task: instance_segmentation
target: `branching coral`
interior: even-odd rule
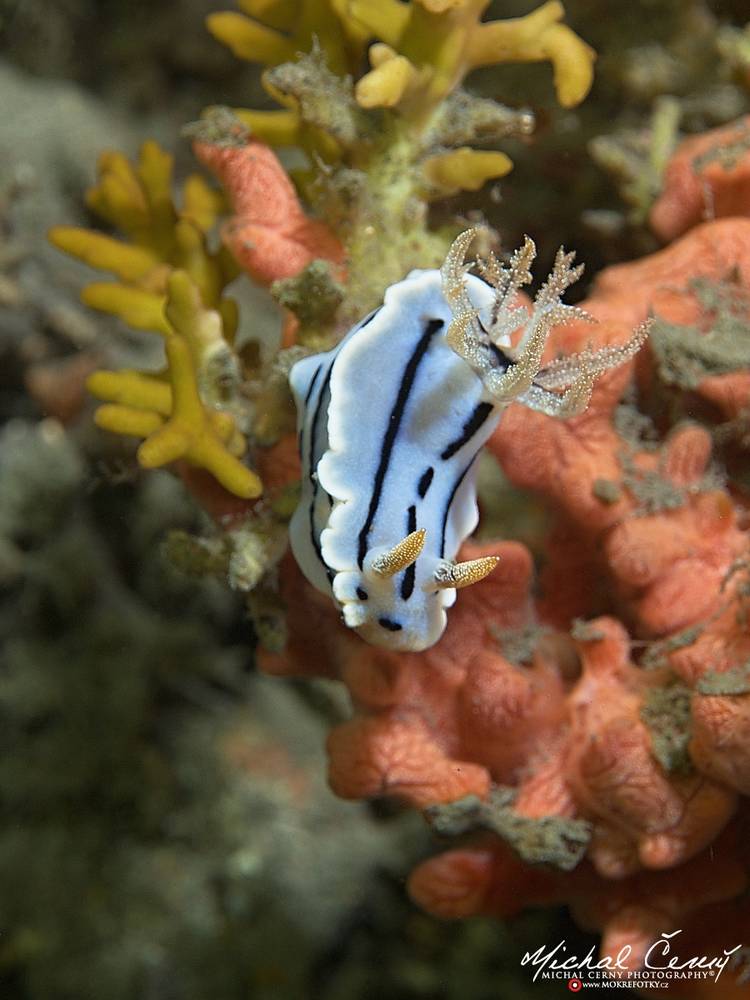
[[[363,107],[396,107],[405,118],[422,122],[440,102],[453,93],[466,74],[474,68],[497,63],[547,60],[553,63],[557,96],[564,108],[576,105],[585,97],[592,83],[594,52],[561,22],[564,11],[561,3],[552,0],[523,18],[481,23],[481,14],[488,4],[474,0],[448,4],[433,0],[418,0],[407,7],[388,4],[389,17],[384,18],[384,7],[364,2],[355,4],[355,11],[383,41],[370,47],[371,71],[358,82],[354,95]],[[433,146],[423,164],[424,179],[439,193],[452,193],[461,189],[476,190],[489,178],[504,176],[513,166],[505,153],[484,151],[456,143],[446,126],[449,119],[444,115],[442,125],[431,134]],[[470,118],[481,119],[481,108],[467,101]],[[532,121],[518,120],[518,130],[529,131]],[[436,39],[438,44],[424,44],[427,38]]]
[[[464,0],[446,3],[441,0],[414,0],[407,4],[366,0],[299,0],[282,4],[242,3],[247,15],[225,12],[209,16],[208,28],[239,56],[271,67],[293,60],[298,52],[310,52],[317,44],[325,64],[332,73],[357,72],[367,39],[381,39],[368,47],[372,69],[358,81],[354,93],[361,108],[395,108],[412,120],[425,120],[439,103],[455,91],[466,74],[474,68],[502,62],[550,61],[553,65],[558,99],[565,108],[579,103],[587,94],[592,82],[593,51],[562,23],[565,8],[556,0],[551,0],[524,18],[481,23],[487,0]],[[273,144],[294,142],[305,145],[304,128],[314,126],[299,98],[278,86],[278,78],[267,72],[263,81],[269,94],[289,108],[282,112],[237,112],[254,132]],[[496,170],[503,173],[511,166],[506,158],[497,160]],[[468,150],[458,151],[465,164],[473,163]]]
[[[421,864],[413,873],[408,886],[415,900],[442,918],[454,919],[484,913],[508,919],[527,906],[548,906],[567,901],[581,926],[602,929],[601,958],[614,961],[623,948],[629,948],[625,962],[627,969],[640,969],[649,946],[670,928],[700,927],[700,953],[705,953],[705,924],[695,914],[703,914],[719,921],[734,918],[729,933],[725,923],[713,942],[719,955],[729,940],[734,948],[748,919],[744,908],[730,902],[747,888],[746,853],[740,824],[732,824],[719,839],[714,850],[704,852],[689,866],[662,872],[645,872],[624,880],[604,880],[585,864],[569,875],[524,865],[503,845],[486,838],[467,847],[450,850]],[[679,948],[684,959],[696,953]]]
[[[138,461],[146,468],[159,467],[183,458],[192,464],[210,471],[228,491],[238,496],[252,498],[261,492],[260,478],[237,460],[246,450],[245,440],[227,411],[207,410],[199,394],[196,369],[196,354],[199,358],[201,348],[209,349],[221,340],[217,315],[203,310],[196,298],[196,291],[185,272],[175,271],[169,278],[165,318],[172,328],[165,341],[169,382],[137,372],[100,372],[90,377],[89,388],[99,398],[117,401],[100,407],[95,415],[98,425],[109,430],[147,438],[138,450]]]
[[[249,139],[245,128],[230,116],[218,113],[201,124],[195,151],[226,183],[236,215],[222,230],[227,249],[211,250],[208,237],[226,200],[197,174],[188,178],[183,187],[183,208],[177,209],[171,194],[172,160],[154,143],[144,143],[136,168],[116,152],[101,156],[99,183],[87,194],[91,209],[130,238],[128,242],[88,230],[59,226],[50,231],[52,243],[90,264],[115,273],[119,281],[90,283],[82,293],[84,303],[118,316],[133,327],[154,331],[164,337],[167,368],[163,373],[96,371],[89,379],[90,392],[106,402],[95,414],[98,425],[108,430],[146,439],[137,452],[139,463],[148,469],[181,460],[209,471],[226,490],[240,498],[257,498],[262,488],[260,477],[242,463],[256,418],[249,401],[241,359],[232,349],[238,322],[235,302],[223,294],[227,284],[237,276],[237,260],[263,285],[296,275],[317,255],[340,261],[341,248],[325,227],[304,217],[289,179],[270,149]]]
[[[504,62],[550,61],[553,65],[558,99],[564,107],[575,106],[587,95],[592,82],[594,52],[561,22],[564,15],[563,5],[555,0],[546,3],[525,17],[481,23],[481,15],[488,5],[486,0],[415,0],[406,6],[395,2],[378,3],[371,0],[354,0],[351,7],[353,16],[383,41],[372,46],[369,53],[373,69],[357,83],[357,101],[364,107],[412,106],[420,114],[454,90],[464,76],[473,68]]]
[[[347,71],[354,72],[362,55],[367,33],[351,14],[349,0],[246,0],[241,0],[239,5],[243,13],[227,11],[209,15],[206,25],[215,37],[229,46],[238,57],[270,66],[292,61],[299,52],[309,52],[315,42],[320,45],[333,72],[342,75]]]
[[[138,451],[139,460],[144,467],[161,466],[181,457],[212,472],[229,491],[245,498],[259,495],[260,478],[239,462],[247,447],[226,392],[220,400],[210,385],[217,369],[237,383],[237,363],[228,350],[237,323],[235,304],[222,293],[237,271],[226,253],[209,250],[206,235],[216,220],[222,200],[198,174],[188,178],[183,187],[183,207],[178,211],[171,195],[172,159],[154,143],[145,143],[135,169],[121,154],[109,153],[101,156],[99,184],[88,192],[88,203],[104,220],[123,231],[129,242],[74,227],[54,227],[49,236],[58,247],[101,269],[113,271],[119,281],[89,284],[81,295],[87,304],[118,316],[131,325],[164,336],[168,369],[162,376],[136,372],[98,372],[89,377],[89,388],[108,404],[97,410],[97,423],[108,430],[147,439]]]
[[[484,818],[475,817],[476,828],[490,828],[526,860],[526,866],[491,838],[480,848],[454,851],[422,866],[413,875],[410,889],[418,901],[440,915],[453,918],[481,912],[509,916],[522,906],[568,900],[585,923],[605,930],[604,954],[614,952],[613,941],[629,942],[641,956],[655,934],[683,924],[688,915],[715,899],[729,899],[748,883],[741,857],[731,855],[725,878],[715,871],[710,893],[674,895],[687,876],[683,869],[670,870],[694,857],[720,833],[735,809],[735,796],[723,785],[695,771],[682,775],[665,770],[654,757],[654,736],[640,717],[648,693],[663,684],[663,674],[645,672],[628,663],[628,638],[621,624],[601,618],[578,630],[575,645],[538,643],[532,667],[517,667],[504,658],[488,626],[519,627],[530,615],[527,588],[530,565],[521,547],[505,545],[464,551],[466,557],[489,552],[501,554],[506,571],[475,586],[472,602],[459,600],[455,621],[442,642],[426,653],[396,655],[368,648],[326,628],[328,642],[317,659],[308,652],[314,629],[303,623],[301,599],[289,590],[293,641],[283,657],[263,656],[263,667],[273,672],[334,671],[345,681],[359,710],[356,719],[335,729],[329,741],[332,787],[347,797],[392,794],[428,811],[444,836],[472,829],[468,798],[461,825],[436,811],[436,803],[486,795],[490,787],[513,785],[517,794],[494,821],[490,799]],[[565,876],[554,872],[571,867],[557,846],[568,824],[585,820],[590,824],[587,853],[590,863]],[[711,857],[703,857],[689,876],[695,886],[705,880]],[[667,869],[663,875],[643,875],[643,869]],[[292,569],[287,566],[287,586],[296,586]],[[575,677],[577,655],[581,659],[582,676]]]
[[[220,311],[229,338],[234,334],[236,319],[231,302],[222,297],[223,290],[236,274],[236,267],[226,254],[212,252],[208,247],[206,235],[212,228],[223,206],[223,200],[197,173],[187,178],[182,188],[182,206],[178,208],[172,197],[173,158],[153,142],[145,142],[135,167],[119,152],[104,152],[100,158],[98,183],[87,192],[87,204],[106,224],[124,233],[126,241],[88,230],[65,226],[54,227],[49,234],[54,245],[99,269],[113,272],[118,280],[114,282],[96,282],[87,286],[82,293],[83,301],[94,308],[117,315],[136,328],[165,333],[168,327],[163,315],[167,279],[173,267],[185,270],[200,290],[203,305]]]

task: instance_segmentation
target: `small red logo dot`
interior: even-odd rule
[[[576,978],[572,978],[568,980],[568,987],[569,991],[574,992],[579,992],[582,988],[582,983],[580,979]]]

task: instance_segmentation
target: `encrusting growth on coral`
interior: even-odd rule
[[[623,200],[629,207],[628,218],[631,224],[643,224],[661,191],[665,171],[679,137],[680,103],[673,97],[665,95],[655,100],[648,131],[623,130],[614,136],[604,135],[596,136],[589,144],[589,150],[594,161],[613,176]]]
[[[525,862],[547,864],[564,871],[573,870],[583,858],[591,838],[591,826],[586,820],[572,820],[561,817],[532,818],[521,815],[512,808],[516,795],[512,789],[497,787],[484,801],[475,796],[470,796],[447,805],[428,807],[424,815],[440,836],[457,836],[478,829],[486,829],[496,834],[513,847]]]

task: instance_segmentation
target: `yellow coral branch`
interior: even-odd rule
[[[145,278],[160,262],[158,255],[148,248],[132,245],[105,235],[81,228],[68,226],[55,226],[48,231],[48,239],[59,249],[83,261],[91,266],[112,272],[127,282],[138,282]]]
[[[164,416],[169,416],[172,410],[172,390],[169,384],[156,377],[132,370],[114,371],[101,370],[91,374],[87,380],[87,389],[97,398],[108,402],[141,410],[149,410]]]
[[[149,215],[150,238],[154,247],[164,255],[168,253],[171,246],[172,235],[177,216],[172,200],[171,187],[173,164],[173,157],[160,148],[155,141],[145,141],[141,147],[137,170],[137,175],[144,193]]]
[[[133,287],[129,287],[118,283],[96,282],[85,287],[81,294],[82,301],[92,308],[118,316],[130,325],[138,329],[155,332],[165,336],[171,331],[163,315],[164,296]]]
[[[168,295],[165,305],[164,314],[170,328],[179,331],[189,345],[196,363],[201,363],[207,351],[223,343],[221,320],[218,312],[204,308],[199,290],[193,278],[186,271],[176,270],[170,276],[168,284]]]
[[[245,499],[261,493],[261,479],[240,461],[248,445],[237,423],[251,423],[237,389],[241,377],[239,361],[230,349],[237,327],[237,305],[221,294],[237,273],[237,265],[225,249],[209,250],[207,235],[225,204],[224,196],[212,190],[198,174],[188,178],[183,187],[183,205],[179,209],[172,197],[172,158],[155,143],[146,142],[135,166],[119,153],[107,152],[100,157],[98,183],[89,193],[89,205],[126,235],[127,241],[75,227],[55,227],[49,234],[53,244],[93,266],[113,271],[119,281],[90,283],[82,292],[82,301],[91,307],[119,317],[135,328],[152,331],[164,337],[168,364],[166,378],[133,371],[93,373],[87,384],[91,392],[105,402],[94,414],[97,425],[113,432],[144,438],[137,456],[144,467],[160,466],[181,458],[212,473],[228,490]]]
[[[581,101],[591,86],[595,53],[568,27],[559,23],[564,15],[563,5],[557,0],[551,0],[524,17],[486,23],[479,22],[488,0],[414,0],[408,5],[388,0],[352,0],[350,8],[354,15],[406,62],[396,66],[381,60],[376,45],[370,51],[372,70],[358,83],[356,95],[362,107],[399,106],[403,114],[424,119],[432,108],[458,85],[467,72],[478,66],[505,62],[550,60],[553,64],[556,93],[562,105],[569,107]],[[415,73],[406,72],[409,65]]]
[[[426,10],[432,13],[444,13],[452,9],[463,8],[472,5],[472,0],[417,0]],[[487,5],[482,3],[482,7]]]
[[[170,275],[163,321],[165,330],[168,382],[157,376],[135,371],[100,371],[90,375],[87,385],[92,394],[107,402],[96,410],[95,419],[98,426],[117,433],[145,438],[138,451],[138,462],[145,468],[160,467],[181,458],[212,473],[226,489],[243,498],[252,498],[260,494],[262,487],[259,477],[238,460],[246,452],[247,444],[231,413],[207,407],[201,397],[198,380],[202,358],[218,343],[223,344],[219,314],[202,306],[199,290],[186,272],[177,269]]]
[[[208,416],[213,428],[220,439],[224,443],[231,454],[239,458],[243,456],[247,449],[247,443],[245,437],[239,432],[231,415],[222,411],[209,411]]]
[[[373,46],[370,55],[371,61],[375,67],[358,82],[355,89],[355,98],[362,108],[394,107],[399,103],[409,87],[419,78],[416,68],[404,57],[393,53],[389,58],[383,58],[385,46]],[[378,51],[373,55],[373,49]]]
[[[211,230],[220,215],[226,212],[228,207],[225,198],[222,193],[211,188],[199,174],[193,174],[188,176],[183,185],[183,207],[180,214],[182,218],[190,220],[205,233]]]
[[[99,181],[97,185],[87,191],[86,198],[87,204],[91,210],[133,238],[140,234],[149,224],[148,209],[144,193],[133,168],[125,156],[121,153],[113,151],[105,151],[100,156],[98,165]]]
[[[120,153],[106,152],[100,157],[98,183],[87,193],[90,206],[105,219],[122,230],[131,242],[76,227],[59,226],[50,230],[49,238],[56,246],[95,267],[113,272],[121,281],[92,283],[82,291],[82,301],[93,308],[118,316],[134,327],[166,335],[169,331],[163,312],[169,275],[175,267],[187,271],[200,292],[203,306],[216,310],[232,324],[226,335],[231,339],[236,328],[236,313],[222,298],[223,289],[238,273],[223,249],[211,251],[206,236],[225,207],[225,196],[211,188],[197,173],[187,178],[183,187],[183,205],[179,209],[172,197],[173,159],[154,142],[144,142],[135,167]]]
[[[596,53],[566,25],[556,25],[546,32],[543,42],[546,57],[552,62],[555,88],[559,103],[565,108],[574,107],[582,101],[590,91],[593,81],[593,69]]]
[[[300,116],[296,110],[287,109],[276,111],[260,111],[245,109],[234,109],[234,113],[250,130],[253,135],[275,147],[296,145],[300,139]]]
[[[147,468],[159,467],[181,458],[212,473],[223,486],[235,495],[249,499],[261,495],[262,485],[260,478],[240,462],[227,448],[207,415],[199,396],[190,348],[185,340],[177,334],[167,338],[166,347],[173,397],[173,411],[169,420],[146,439],[138,450],[138,459],[141,465]]]
[[[234,344],[235,337],[239,324],[239,308],[237,303],[234,299],[226,298],[221,299],[217,310],[221,318],[221,331],[223,338],[230,346]]]
[[[233,54],[239,58],[268,65],[276,65],[294,59],[295,49],[289,38],[277,31],[236,12],[225,11],[211,14],[206,19],[207,28],[216,39],[229,47]]]
[[[146,438],[153,434],[163,426],[163,421],[157,413],[135,409],[124,405],[108,404],[97,408],[94,415],[95,424],[105,430],[122,435]]]
[[[229,47],[236,56],[271,67],[293,60],[297,54],[309,52],[316,46],[323,52],[327,66],[334,73],[342,75],[358,66],[370,31],[351,15],[348,0],[298,0],[293,4],[287,0],[239,0],[239,5],[245,14],[229,11],[224,11],[209,15],[206,22],[209,30],[218,40]]]
[[[443,194],[455,193],[461,190],[475,191],[480,189],[487,180],[503,176],[511,170],[513,165],[509,157],[502,152],[475,150],[467,147],[457,149],[428,158],[423,165],[423,170],[426,180]]]
[[[238,5],[244,13],[270,27],[280,30],[286,30],[290,29],[297,14],[299,5],[298,0],[238,0]]]
[[[478,25],[470,37],[467,49],[467,58],[470,66],[475,67],[504,62],[518,62],[550,60],[553,64],[557,98],[563,106],[569,107],[579,103],[587,94],[592,82],[595,52],[568,27],[558,23],[564,15],[564,6],[557,0],[551,0],[525,17],[492,22]]]
[[[174,228],[176,245],[175,264],[186,271],[199,290],[203,304],[209,308],[216,308],[223,286],[222,273],[217,259],[207,253],[204,235],[194,223],[184,217],[177,222]]]
[[[396,46],[410,19],[410,11],[408,6],[396,0],[349,0],[349,10],[353,18],[367,28],[371,33],[391,46]]]
[[[468,60],[472,66],[486,65],[517,60],[520,54],[538,47],[539,40],[548,29],[564,17],[564,6],[559,0],[550,0],[527,15],[477,25],[471,36],[467,51]]]

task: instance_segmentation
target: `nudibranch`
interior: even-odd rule
[[[493,255],[476,263],[479,277],[463,262],[475,231],[469,230],[455,240],[441,270],[417,270],[386,290],[382,306],[363,319],[331,351],[301,360],[291,369],[290,380],[298,411],[299,445],[303,471],[301,499],[291,523],[291,547],[302,572],[315,587],[332,596],[341,609],[344,622],[368,642],[398,650],[423,651],[442,635],[457,589],[479,581],[494,569],[497,559],[491,557],[456,563],[457,551],[478,523],[475,477],[477,455],[510,403],[516,401],[552,416],[567,417],[586,407],[596,376],[633,356],[648,334],[643,326],[625,345],[581,352],[541,366],[542,351],[552,326],[587,316],[580,308],[561,303],[562,292],[582,273],[570,254],[559,250],[553,270],[529,309],[519,301],[518,290],[530,281],[535,248],[529,237],[505,266]],[[513,348],[509,336],[521,327],[521,337]]]

